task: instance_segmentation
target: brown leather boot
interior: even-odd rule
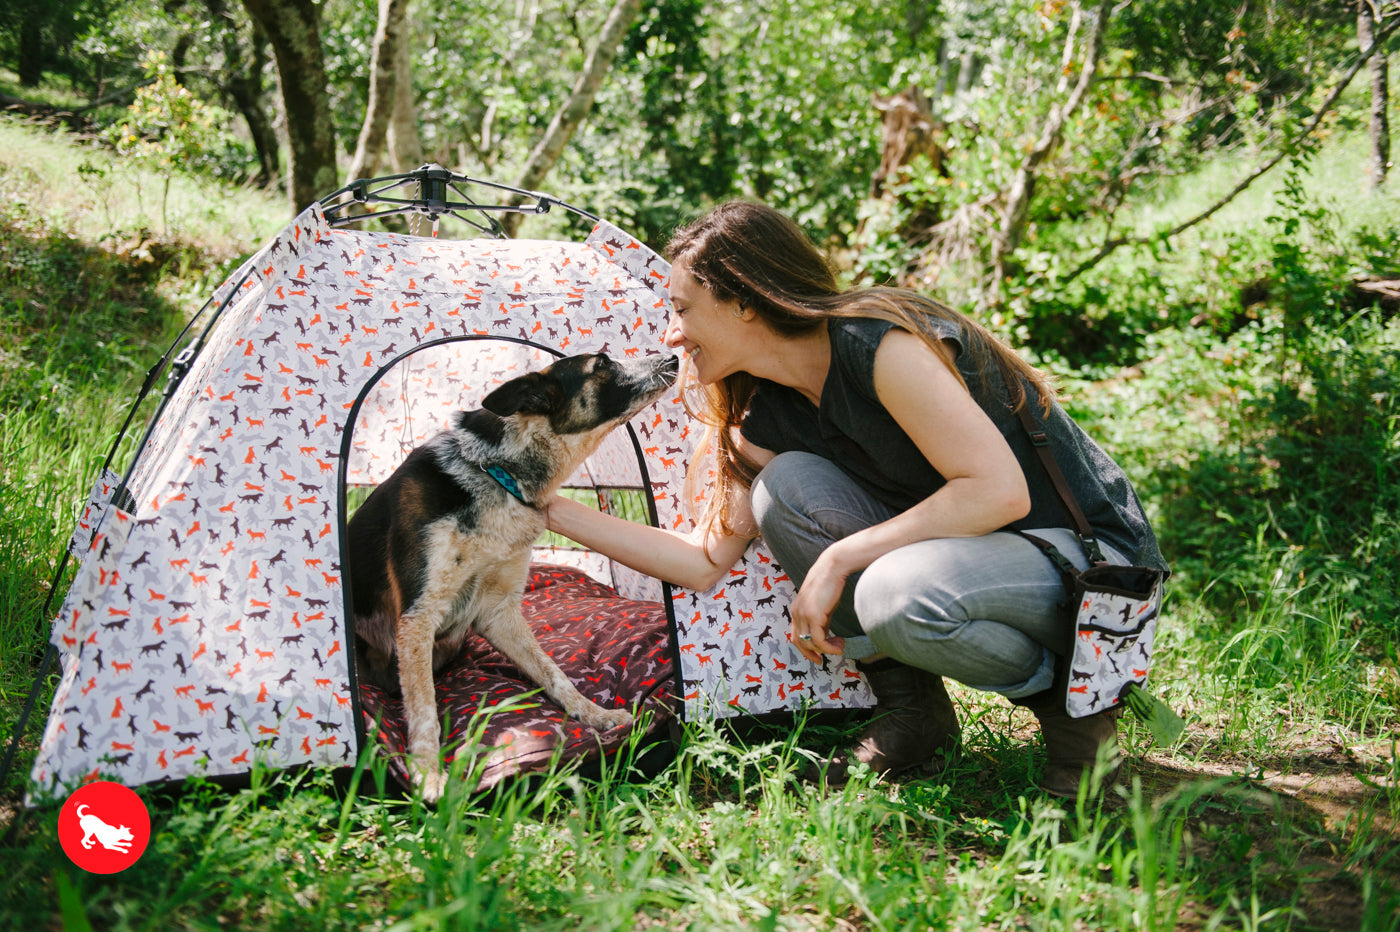
[[[1103,786],[1111,785],[1116,778],[1121,761],[1117,745],[1117,721],[1121,714],[1121,708],[1115,708],[1081,718],[1071,718],[1065,710],[1063,698],[1056,689],[1012,702],[1029,708],[1038,720],[1047,751],[1047,763],[1039,785],[1046,792],[1059,797],[1077,798],[1083,773],[1093,771],[1102,746],[1109,757],[1111,768],[1104,777]]]
[[[939,751],[950,756],[960,744],[960,728],[954,708],[940,676],[890,659],[860,665],[877,700],[875,715],[851,747],[808,769],[806,776],[814,780],[824,780],[828,786],[840,786],[847,782],[850,768],[857,762],[865,763],[877,774],[891,775],[930,764]]]

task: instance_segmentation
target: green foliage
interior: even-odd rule
[[[207,163],[221,140],[218,126],[227,122],[228,114],[201,101],[178,82],[164,54],[157,52],[148,55],[143,64],[151,82],[137,89],[135,99],[128,109],[128,120],[113,128],[110,134],[112,145],[119,155],[145,164],[167,174],[182,169],[196,171]]]
[[[933,76],[925,65],[934,59],[938,33],[926,23],[913,22],[891,5],[835,5],[810,2],[776,3],[762,1],[738,4],[656,2],[646,7],[602,92],[588,132],[579,137],[561,177],[575,176],[588,195],[585,200],[659,246],[673,228],[716,200],[738,196],[762,199],[794,215],[818,240],[841,244],[850,236],[879,155],[879,118],[870,98]]]
[[[566,99],[612,3],[596,0],[573,4],[554,2],[518,4],[511,0],[422,0],[411,7],[409,33],[416,49],[414,67],[424,151],[440,153],[445,165],[495,181],[512,183],[557,108]],[[362,0],[334,0],[323,14],[323,35],[338,137],[343,148],[352,150],[363,121],[368,92],[368,72],[378,5]]]
[[[634,205],[630,227],[652,242],[660,242],[697,202],[725,200],[737,193],[743,136],[739,124],[730,117],[726,102],[729,78],[722,62],[711,60],[706,48],[712,46],[704,3],[699,0],[676,2],[649,2],[643,16],[630,33],[619,55],[622,72],[642,87],[640,118],[645,135],[645,149],[653,155],[645,164],[646,174],[632,172],[625,195]]]
[[[908,220],[970,212],[958,235],[963,254],[980,262],[995,218],[988,206],[1002,193],[1051,106],[1061,103],[1074,76],[1061,62],[1076,5],[1053,0],[846,5],[812,2],[650,0],[633,28],[587,122],[552,175],[552,192],[626,225],[653,245],[706,204],[733,196],[759,197],[797,216],[819,239],[844,247],[857,230],[880,146],[880,121],[870,97],[916,85],[932,95],[952,178],[911,167],[892,221],[864,232],[862,273],[883,281],[944,254],[901,239]],[[1268,126],[1322,79],[1348,42],[1347,20],[1324,4],[1280,0],[1248,5],[1151,0],[1116,9],[1097,85],[1037,182],[1024,263],[1034,274],[1051,275],[1083,245],[1056,232],[1066,220],[1089,220],[1110,231],[1118,210],[1155,178],[1187,171],[1235,141],[1265,139]],[[492,180],[511,182],[577,76],[610,3],[420,0],[409,11],[421,136],[431,159]],[[94,94],[138,71],[145,49],[179,49],[182,86],[202,102],[226,102],[233,80],[229,35],[250,33],[241,7],[213,17],[201,4],[138,0],[107,11],[100,0],[82,0],[75,8],[105,25],[90,31]],[[342,149],[352,148],[363,118],[377,7],[366,0],[332,0],[322,6],[322,37],[330,83],[328,92]],[[980,272],[966,269],[938,281],[951,301],[969,303],[980,295]],[[216,158],[222,173],[246,174],[252,161],[236,146]],[[223,114],[221,127],[232,135],[233,116]]]
[[[165,231],[169,232],[168,202],[171,180],[178,173],[217,177],[230,174],[229,167],[246,165],[246,157],[222,130],[229,123],[229,115],[219,107],[203,102],[178,81],[163,52],[151,52],[142,63],[151,81],[136,90],[134,102],[127,108],[126,120],[108,129],[107,139],[121,158],[157,174],[163,179],[161,213]]]
[[[1157,0],[1125,7],[1116,18],[1117,41],[1132,49],[1135,66],[1143,71],[1188,81],[1198,88],[1203,97],[1234,94],[1243,87],[1261,104],[1296,96],[1299,90],[1325,76],[1330,57],[1349,40],[1354,40],[1355,11],[1342,5],[1291,0],[1273,0],[1245,5],[1222,0]],[[1234,129],[1234,119],[1217,120],[1203,114],[1188,123],[1191,141],[1204,146],[1219,145]],[[1198,64],[1209,61],[1214,67],[1202,70]]]
[[[34,67],[40,70],[36,77],[46,73],[55,73],[77,84],[100,81],[104,49],[101,36],[114,5],[107,0],[10,0],[0,10],[0,61],[20,73]],[[33,60],[26,66],[25,58],[33,56]]]
[[[1400,582],[1394,568],[1400,564],[1400,322],[1377,306],[1358,309],[1348,283],[1354,274],[1393,275],[1395,259],[1383,244],[1395,241],[1400,230],[1361,231],[1348,241],[1338,235],[1335,215],[1308,198],[1295,172],[1284,186],[1263,253],[1269,275],[1260,289],[1271,296],[1248,316],[1233,316],[1225,331],[1179,325],[1145,337],[1142,376],[1076,402],[1084,414],[1131,465],[1140,490],[1157,510],[1156,525],[1164,545],[1193,585],[1214,579],[1210,599],[1219,609],[1251,608],[1278,588],[1303,587],[1321,601],[1344,603],[1346,623],[1378,646],[1400,635]]]
[[[1243,165],[1317,142],[1296,139],[1302,116],[1310,114],[1351,44],[1353,22],[1331,5],[1313,4],[1154,1],[1114,6],[1095,81],[1033,179],[1026,227],[999,300],[993,328],[1019,342],[1034,328],[1063,350],[1074,366],[1135,355],[1146,333],[1179,322],[1171,311],[1146,315],[1109,306],[1119,274],[1140,274],[1143,257],[1111,262],[1090,281],[1081,280],[1081,263],[1094,258],[1100,245],[1119,237],[1152,239],[1145,219],[1159,200],[1175,196],[1175,179],[1194,176],[1206,164]],[[950,6],[938,26],[945,51],[960,52],[979,64],[976,83],[934,99],[935,114],[944,120],[942,171],[907,167],[889,202],[863,208],[857,274],[933,287],[956,306],[981,307],[988,293],[991,245],[1002,224],[1006,192],[1055,111],[1064,107],[1079,76],[1089,23],[1087,4],[1012,2],[984,6],[977,17],[961,16]],[[1177,244],[1157,241],[1143,249],[1158,258]]]

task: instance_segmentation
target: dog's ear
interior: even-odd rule
[[[518,413],[544,415],[551,414],[562,401],[562,390],[556,381],[537,372],[514,378],[483,398],[482,407],[488,411],[502,417],[507,417]]]

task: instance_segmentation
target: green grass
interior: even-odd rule
[[[1346,206],[1345,221],[1352,228],[1379,224],[1394,217],[1400,202],[1400,185],[1389,184],[1374,193],[1368,186],[1367,164],[1369,140],[1364,127],[1344,126],[1327,131],[1326,147],[1316,162],[1316,191],[1335,204]],[[1210,162],[1199,172],[1164,187],[1133,213],[1133,226],[1139,233],[1184,222],[1216,203],[1268,159],[1266,155],[1246,150],[1231,158]],[[1258,224],[1271,212],[1282,188],[1287,165],[1279,164],[1212,217],[1200,235],[1208,239],[1210,231],[1232,231]]]
[[[888,785],[862,778],[832,794],[794,781],[803,733],[747,743],[707,726],[693,726],[675,762],[657,778],[627,780],[626,761],[592,781],[562,770],[489,796],[450,795],[435,811],[378,791],[383,767],[365,760],[354,789],[337,789],[326,773],[256,774],[253,788],[232,794],[193,783],[176,792],[142,791],[154,815],[155,837],[138,867],[111,877],[90,876],[68,865],[55,840],[53,810],[17,815],[4,865],[24,895],[0,900],[0,916],[13,928],[52,921],[62,887],[96,928],[633,928],[886,928],[1175,929],[1180,927],[1385,929],[1399,902],[1383,880],[1393,872],[1394,849],[1377,823],[1386,813],[1374,803],[1340,823],[1245,776],[1203,777],[1150,771],[1097,802],[1085,799],[1062,806],[1024,791],[1023,749],[996,737],[975,738],[941,778]],[[999,711],[975,708],[969,722],[1003,731]]]
[[[1060,805],[1033,789],[1044,755],[1026,712],[956,686],[966,750],[941,773],[889,783],[862,776],[834,793],[792,779],[806,757],[842,743],[849,729],[812,724],[786,730],[686,725],[673,761],[661,774],[643,773],[629,754],[590,777],[565,767],[480,797],[454,788],[435,811],[394,793],[383,761],[369,751],[351,780],[324,771],[254,772],[250,789],[227,790],[198,782],[143,790],[156,833],[141,863],[123,874],[96,877],[73,867],[56,842],[57,809],[24,810],[21,783],[38,741],[39,722],[23,738],[18,772],[0,791],[0,928],[203,929],[519,928],[542,929],[1394,929],[1400,910],[1400,676],[1396,673],[1394,563],[1400,520],[1393,463],[1400,452],[1394,317],[1327,304],[1338,257],[1361,260],[1351,233],[1300,255],[1277,225],[1239,241],[1322,302],[1305,316],[1276,298],[1238,331],[1166,326],[1150,339],[1140,374],[1105,382],[1066,372],[1075,413],[1132,472],[1178,572],[1170,589],[1151,689],[1189,720],[1178,747],[1156,748],[1138,725],[1123,728],[1130,773],[1101,796]],[[214,278],[283,222],[279,206],[246,192],[189,184],[167,235],[151,232],[138,259],[127,249],[157,204],[115,168],[109,209],[48,170],[101,156],[3,121],[0,128],[0,512],[0,737],[7,741],[47,634],[39,606],[77,509],[141,378]],[[1285,323],[1307,320],[1328,339],[1302,341]],[[1176,267],[1140,265],[1139,273],[1170,279]],[[1222,265],[1210,286],[1238,286]]]
[[[90,99],[90,89],[77,88],[70,77],[48,73],[37,87],[25,87],[20,84],[17,73],[9,68],[0,66],[0,95],[6,96],[50,107],[74,110],[88,106]]]
[[[59,130],[42,131],[7,117],[0,119],[0,150],[5,152],[0,179],[1,202],[41,202],[43,213],[55,227],[90,242],[129,253],[139,263],[169,259],[163,250],[177,244],[199,248],[207,259],[226,260],[261,243],[288,222],[290,207],[283,197],[254,189],[235,189],[179,174],[172,177],[167,229],[161,217],[161,189],[165,179],[153,173],[135,171],[117,161],[109,149],[93,141],[76,143]]]

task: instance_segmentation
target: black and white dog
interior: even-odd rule
[[[521,604],[533,543],[546,528],[540,507],[608,434],[655,400],[675,382],[679,360],[663,353],[634,363],[618,363],[603,355],[574,356],[510,380],[485,397],[481,409],[456,413],[451,427],[411,452],[403,464],[367,498],[348,523],[348,559],[359,677],[402,692],[408,732],[409,769],[426,799],[436,800],[444,790],[433,674],[458,653],[471,629],[479,633],[576,719],[600,731],[631,723],[629,711],[604,709],[583,697],[538,644],[522,615]]]

